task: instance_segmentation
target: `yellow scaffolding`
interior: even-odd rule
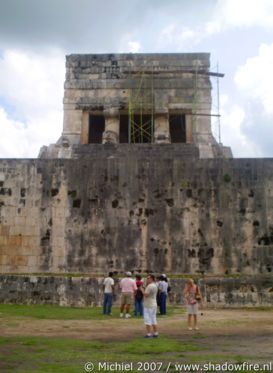
[[[131,87],[128,108],[128,123],[129,143],[152,143],[154,140],[154,100],[153,77],[153,73],[147,74],[141,70],[133,70],[130,75]]]
[[[192,74],[193,84],[193,98],[191,111],[193,132],[196,128],[197,117],[201,116],[220,117],[219,110],[219,77],[223,77],[224,74],[219,73],[217,67],[217,72],[211,72],[196,64],[195,66],[183,67],[174,67],[171,69],[162,69],[154,71],[153,66],[144,66],[141,68],[132,68],[127,72],[130,80],[131,87],[128,105],[128,125],[129,143],[150,143],[154,142],[154,116],[155,108],[154,85],[154,75],[158,81],[160,79],[159,75],[168,73],[183,74],[183,73]],[[216,115],[209,112],[206,113],[198,111],[199,99],[199,89],[198,85],[199,77],[203,75],[204,76],[217,77],[218,110]],[[220,121],[219,124],[219,142],[220,138]]]

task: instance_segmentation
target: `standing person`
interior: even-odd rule
[[[202,300],[200,291],[198,287],[194,282],[192,279],[187,279],[185,287],[183,292],[186,302],[187,306],[188,320],[188,329],[191,330],[194,328],[195,330],[199,330],[197,324],[198,302]],[[192,323],[192,318],[193,320],[193,326]]]
[[[153,337],[156,338],[159,336],[158,332],[156,315],[157,309],[157,305],[156,298],[158,289],[155,283],[155,276],[153,275],[148,275],[147,278],[147,285],[144,291],[144,289],[143,288],[144,300],[144,323],[146,327],[146,333],[145,338],[149,338]]]
[[[120,317],[130,318],[131,316],[129,312],[130,312],[130,307],[133,302],[134,296],[137,289],[136,282],[131,278],[132,274],[131,272],[126,272],[126,277],[122,279],[120,283],[121,295],[121,300]]]
[[[168,294],[171,290],[170,283],[166,275],[167,274],[162,274],[163,277],[165,282],[166,282],[168,286],[167,288],[167,292]]]
[[[103,312],[104,315],[111,315],[111,311],[113,299],[114,286],[113,273],[114,272],[109,272],[108,277],[105,278],[103,282],[104,290]]]
[[[159,303],[159,307],[160,315],[165,316],[166,314],[166,306],[167,298],[168,284],[167,280],[166,275],[161,275],[160,278],[160,280],[158,284],[158,289]]]
[[[138,313],[142,318],[143,314],[143,294],[142,289],[144,285],[144,283],[142,279],[140,274],[137,274],[136,277],[136,283],[137,289],[135,295],[135,308],[134,312],[135,316],[138,316]]]

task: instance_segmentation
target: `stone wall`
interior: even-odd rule
[[[44,158],[73,158],[73,145],[93,143],[160,143],[193,143],[198,147],[200,158],[233,157],[230,148],[226,148],[216,142],[211,131],[211,99],[210,62],[208,53],[174,53],[168,54],[74,54],[66,56],[66,74],[64,98],[64,115],[62,135],[57,144],[42,148],[39,157]],[[96,121],[99,115],[103,127],[96,136],[90,140],[90,134],[96,132],[98,127]],[[223,74],[213,73],[214,76],[223,76]],[[178,123],[175,116],[180,118]]]
[[[105,113],[110,120],[109,127],[106,122],[106,129],[115,132],[117,128],[111,124],[120,113],[128,113],[129,100],[137,106],[139,100],[138,96],[142,96],[142,110],[150,112],[151,104],[156,118],[155,132],[157,132],[157,115],[159,122],[164,120],[163,115],[178,111],[192,115],[193,108],[198,113],[210,113],[211,105],[211,85],[208,73],[210,65],[208,53],[175,53],[173,54],[88,54],[84,55],[74,54],[66,56],[66,75],[64,99],[64,123],[63,136],[69,139],[72,144],[84,143],[88,142],[88,125],[84,122],[87,118],[86,113],[98,112]],[[211,134],[210,116],[195,117],[194,135],[197,141],[204,137],[204,146],[209,146],[208,134]],[[169,130],[159,125],[159,131]],[[118,142],[118,132],[115,142]],[[196,76],[196,72],[203,73]]]
[[[74,306],[78,307],[89,306],[101,306],[103,297],[102,286],[103,278],[75,277],[51,276],[38,276],[0,275],[0,303],[23,304],[51,304],[65,306]],[[273,306],[273,276],[247,276],[243,278],[204,278],[199,280],[199,285],[207,307],[238,307],[269,306]],[[171,290],[168,299],[168,304],[184,304],[184,299],[182,293],[186,280],[181,278],[173,278],[170,280]],[[120,293],[118,289],[118,279],[115,279],[115,304],[119,305],[119,299]]]
[[[130,145],[122,152],[120,147],[90,146],[90,153],[78,159],[54,160],[0,160],[0,272],[6,273],[104,273],[111,269],[120,272],[127,270],[136,270],[183,274],[199,274],[223,276],[233,274],[247,275],[273,273],[273,159],[202,160],[187,158],[182,147],[176,149],[166,145],[149,145],[148,148]]]

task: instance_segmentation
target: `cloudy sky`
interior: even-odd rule
[[[215,71],[218,62],[220,71],[226,74],[220,81],[221,140],[226,145],[231,146],[235,157],[273,157],[273,0],[45,0],[0,0],[0,158],[26,158],[37,157],[40,147],[57,141],[62,131],[62,108],[63,86],[65,75],[65,55],[73,53],[172,52],[211,52],[211,70]],[[219,140],[218,121],[212,120],[212,125],[215,136]],[[216,103],[216,82],[212,81],[214,87],[213,94]],[[213,112],[217,112],[217,107],[213,106]]]

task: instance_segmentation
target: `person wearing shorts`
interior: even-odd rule
[[[156,314],[157,312],[157,300],[156,300],[158,288],[155,282],[155,276],[151,275],[148,275],[146,281],[147,281],[147,285],[145,289],[144,291],[143,289],[144,299],[144,323],[146,327],[146,333],[145,338],[150,338],[152,337],[157,338],[159,334],[158,333]]]
[[[196,295],[198,293],[201,301],[201,295],[198,287],[194,282],[192,279],[188,279],[185,286],[183,293],[186,301],[187,312],[188,316],[188,329],[191,330],[194,328],[195,330],[199,330],[197,323],[198,303]],[[193,326],[192,323],[192,319],[193,321]]]
[[[132,276],[131,272],[126,272],[126,277],[122,279],[120,283],[121,293],[121,300],[120,317],[130,318],[131,316],[129,312],[130,312],[130,307],[131,305],[134,301],[134,296],[137,289],[137,287],[135,281],[130,277]]]

